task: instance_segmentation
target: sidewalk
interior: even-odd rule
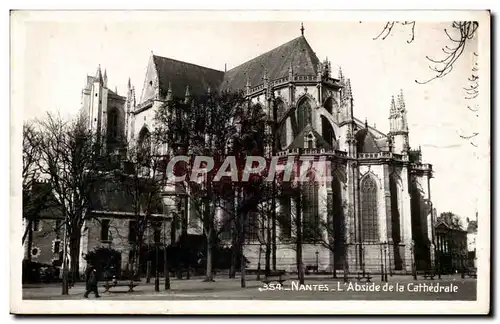
[[[167,297],[169,298],[177,296],[181,297],[192,296],[197,296],[203,298],[202,296],[214,295],[232,295],[255,293],[265,285],[261,282],[256,280],[256,275],[247,277],[246,284],[246,288],[241,288],[240,276],[233,279],[225,277],[216,277],[214,282],[204,282],[202,277],[195,277],[188,280],[184,279],[170,278],[170,290],[164,291],[164,278],[160,278],[160,291],[155,293],[154,286],[154,278],[151,278],[151,283],[146,283],[144,278],[134,289],[134,293],[128,293],[128,287],[125,286],[113,288],[110,292],[104,293],[103,283],[99,282],[99,292],[105,299],[112,298],[126,299],[145,298],[148,296],[156,298]],[[61,294],[62,289],[60,283],[54,284],[26,285],[23,288],[23,299],[78,299],[82,298],[85,291],[85,283],[78,283],[69,290],[69,295],[65,296]],[[417,282],[434,282],[451,283],[451,282],[475,284],[476,280],[467,278],[461,279],[460,275],[443,275],[441,279],[435,278],[434,280],[418,277]],[[343,277],[338,277],[335,279],[330,276],[318,275],[310,275],[305,278],[305,284],[328,284],[333,286],[337,282],[343,282]],[[388,283],[404,283],[415,282],[412,276],[394,275],[392,277],[388,275]],[[297,281],[296,275],[291,275],[283,286],[289,287],[292,281]],[[372,276],[371,282],[381,283],[381,276],[376,274]],[[347,281],[352,282],[357,280],[351,277]],[[95,298],[92,294],[90,298]],[[262,274],[261,279],[265,278]]]

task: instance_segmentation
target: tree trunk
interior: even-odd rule
[[[151,261],[149,260],[147,260],[146,267],[146,283],[150,283],[151,277]],[[148,249],[148,257],[149,259],[149,254],[150,252],[148,247]]]
[[[214,281],[213,277],[212,252],[213,248],[212,245],[212,241],[211,237],[212,235],[211,230],[207,236],[207,243],[206,264],[206,276],[204,281],[206,282],[210,282]]]
[[[24,245],[26,238],[29,238],[30,232],[32,229],[32,225],[33,221],[31,220],[26,221],[28,222],[24,231],[24,233],[22,237],[22,244]]]
[[[272,267],[273,271],[276,271],[277,263],[277,247],[276,226],[276,196],[275,198],[276,192],[276,185],[274,180],[272,186],[273,187],[272,196]],[[274,151],[273,154],[275,154]]]
[[[240,255],[241,279],[241,287],[244,288],[246,287],[246,268],[245,259],[243,251],[243,243],[240,248]]]
[[[232,251],[231,258],[231,262],[229,274],[229,278],[235,278],[236,276],[236,267],[238,254],[237,252],[239,251],[240,247],[238,243],[237,232],[236,226],[233,226],[232,231],[232,238],[231,253]],[[235,224],[234,220],[232,224]]]
[[[135,252],[134,265],[133,270],[134,268],[133,276],[134,281],[135,279],[140,277],[140,273],[141,255],[143,244],[144,236],[143,234],[139,234],[136,240],[135,247],[136,247]]]
[[[241,287],[244,288],[246,287],[246,266],[244,254],[244,240],[245,236],[244,229],[245,221],[240,221],[240,227],[239,244],[240,260],[241,283]]]
[[[335,238],[335,239],[333,243],[333,278],[337,278],[337,269],[338,255],[339,251],[337,241],[337,233],[334,232]]]
[[[269,241],[266,241],[265,261],[265,273],[268,274],[270,273],[271,267],[270,262],[271,264],[271,245]]]
[[[270,273],[271,267],[271,252],[272,254],[271,247],[271,220],[268,216],[267,223],[266,235],[266,239],[265,264],[265,271],[266,275]]]
[[[70,238],[70,248],[69,253],[71,260],[70,264],[70,268],[71,282],[74,283],[74,282],[79,280],[80,279],[79,272],[79,261],[81,233],[80,230],[76,230],[72,236]]]
[[[232,245],[231,249],[232,251],[231,258],[231,262],[229,274],[229,278],[234,279],[236,276],[236,271],[237,257],[238,257],[237,253],[237,249],[239,249],[235,241]]]
[[[164,288],[165,290],[169,290],[170,288],[170,274],[168,266],[167,253],[167,246],[165,243],[164,248],[164,273],[165,279]],[[189,267],[188,270],[189,272]]]
[[[27,260],[30,261],[32,260],[32,253],[31,253],[33,242],[33,222],[31,221],[28,222],[27,231],[27,240],[28,238],[27,245]],[[23,239],[23,243],[24,245],[24,241]]]
[[[297,236],[296,245],[296,259],[297,263],[298,279],[300,284],[304,284],[304,270],[302,258],[302,228],[301,207],[302,209],[301,202],[301,196],[300,187],[299,185],[297,198],[296,219]]]

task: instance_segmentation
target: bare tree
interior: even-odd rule
[[[130,227],[130,233],[128,238],[132,246],[132,255],[130,267],[133,273],[133,277],[138,277],[140,273],[141,255],[143,248],[147,242],[146,241],[148,230],[155,230],[151,224],[157,220],[151,215],[156,214],[163,214],[164,210],[161,197],[161,193],[165,188],[165,159],[160,152],[161,146],[155,137],[155,133],[151,133],[144,128],[139,135],[139,139],[132,139],[129,143],[123,169],[115,180],[121,187],[120,189],[125,191],[125,196],[132,209],[133,217]]]
[[[452,71],[455,63],[462,55],[468,42],[472,40],[476,35],[477,29],[480,24],[476,21],[453,21],[449,29],[445,28],[444,32],[448,39],[451,45],[446,45],[442,48],[443,56],[440,58],[434,58],[430,56],[426,56],[426,59],[432,64],[428,67],[436,74],[434,76],[424,81],[415,80],[416,83],[423,84],[428,83],[436,79],[444,77]],[[389,36],[390,36],[393,29],[397,24],[410,28],[410,37],[407,41],[407,43],[412,43],[415,38],[415,21],[406,21],[402,22],[394,21],[388,21],[382,30],[374,39],[375,40],[379,39],[384,40]]]
[[[221,229],[225,227],[217,216],[218,210],[223,209],[227,206],[227,201],[233,199],[238,180],[232,178],[228,181],[213,181],[227,156],[232,156],[240,162],[242,157],[251,153],[258,153],[259,148],[263,147],[263,132],[259,127],[259,123],[263,118],[262,111],[253,108],[245,98],[242,92],[223,92],[219,94],[210,93],[204,97],[193,98],[189,97],[184,100],[168,100],[164,106],[158,111],[155,119],[157,124],[157,132],[163,143],[167,145],[172,155],[190,155],[191,157],[204,156],[213,158],[215,166],[208,172],[201,172],[197,180],[191,177],[191,168],[187,165],[187,178],[178,184],[189,198],[191,207],[200,221],[203,232],[207,240],[206,269],[205,281],[213,281],[213,266],[212,253]],[[233,212],[233,217],[243,214]]]
[[[425,57],[430,62],[429,69],[435,74],[431,77],[422,81],[416,80],[414,81],[419,84],[426,84],[436,79],[442,78],[449,74],[453,69],[456,63],[463,55],[467,45],[476,38],[479,25],[478,21],[452,21],[450,28],[444,28],[444,34],[446,35],[448,43],[441,48],[442,53],[439,58],[428,56]],[[400,25],[406,28],[410,28],[410,37],[407,43],[413,42],[415,38],[415,31],[416,21],[406,21],[402,22],[394,21],[388,21],[385,25],[381,32],[373,40],[379,39],[384,40],[390,35],[395,26]],[[468,79],[469,85],[464,88],[465,92],[465,98],[471,100],[475,99],[479,95],[478,70],[477,61],[473,65],[471,75]],[[460,138],[467,140],[474,146],[477,146],[473,140],[480,132],[474,132],[469,135],[459,134]],[[469,105],[466,107],[478,117],[478,112],[479,108],[476,104],[473,108]],[[474,50],[473,55],[476,60],[479,55]]]
[[[22,245],[28,239],[27,247],[28,253],[28,260],[31,260],[31,252],[33,229],[33,223],[39,219],[41,212],[52,205],[50,186],[41,182],[41,172],[39,166],[39,161],[41,157],[41,146],[42,136],[34,123],[24,123],[23,128],[23,154],[22,177],[23,207],[23,214],[26,224],[22,238]]]
[[[475,103],[477,98],[479,94],[479,68],[477,60],[478,56],[475,51],[473,54],[473,59],[474,61],[470,76],[468,79],[468,86],[464,88],[465,95],[464,96],[465,99],[473,102],[473,105],[467,105],[468,110],[473,114],[476,118],[479,117],[479,105]],[[471,145],[477,147],[477,145],[474,141],[474,139],[480,132],[474,132],[470,135],[458,134],[461,138],[469,141]]]
[[[48,114],[46,118],[39,122],[40,132],[42,138],[40,148],[41,157],[38,161],[38,167],[41,173],[46,177],[54,198],[64,217],[65,241],[68,240],[71,272],[73,279],[79,278],[79,253],[82,227],[90,215],[89,211],[92,210],[91,201],[91,195],[104,174],[101,156],[101,148],[99,134],[91,131],[87,126],[87,119],[81,115],[74,120],[67,121],[56,115]],[[67,293],[66,264],[67,259],[63,264],[63,294]],[[63,248],[66,252],[66,243]]]

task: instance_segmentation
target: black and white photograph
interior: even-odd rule
[[[43,11],[13,10],[11,14],[11,113],[10,312],[17,314],[377,314],[387,313],[444,314],[487,314],[490,310],[490,11],[454,11]]]

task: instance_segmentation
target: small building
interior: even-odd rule
[[[87,266],[86,255],[100,248],[106,248],[117,252],[120,260],[115,260],[118,270],[130,269],[134,251],[138,251],[136,242],[138,237],[137,233],[139,228],[144,228],[142,243],[143,248],[157,245],[168,246],[171,240],[171,223],[172,215],[168,210],[171,203],[170,198],[159,195],[155,195],[147,209],[142,199],[136,205],[130,191],[126,189],[123,182],[111,181],[103,181],[96,191],[91,200],[92,209],[88,213],[81,229],[81,235],[78,268],[82,274]],[[64,224],[63,209],[57,205],[53,204],[37,213],[31,222],[23,214],[23,220],[26,236],[24,242],[24,260],[55,267],[60,270],[63,264],[64,244]],[[144,257],[139,266],[139,271],[145,274],[146,264]],[[69,252],[69,244],[67,242],[68,264],[71,264],[71,256]],[[144,210],[149,210],[148,214]]]
[[[441,270],[441,273],[455,273],[456,271],[460,272],[467,262],[467,232],[457,225],[451,224],[443,220],[438,220],[435,226],[437,257],[437,262]]]
[[[467,265],[469,267],[477,268],[477,256],[476,252],[477,230],[478,225],[477,220],[477,212],[476,215],[476,220],[471,220],[467,219],[468,222],[467,227],[467,247],[468,252]]]

